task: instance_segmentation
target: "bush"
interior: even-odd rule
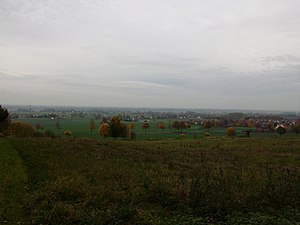
[[[9,114],[6,108],[2,108],[1,104],[0,107],[0,133],[3,133],[3,135],[7,133],[7,130],[9,126]]]
[[[10,128],[11,134],[17,137],[33,137],[35,132],[34,128],[29,124],[28,123],[20,122],[13,122],[12,124],[11,122]]]
[[[52,131],[48,129],[48,130],[45,131],[44,134],[45,137],[54,138],[56,138],[57,137],[55,133]]]
[[[68,137],[72,135],[72,132],[70,131],[64,131],[64,135]]]
[[[33,133],[33,137],[44,137],[44,134],[42,132],[36,131]]]

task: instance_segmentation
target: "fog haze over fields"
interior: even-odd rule
[[[42,0],[0,0],[0,104],[69,105],[95,106],[146,107],[177,107],[204,108],[286,110],[300,111],[300,0],[230,0],[226,1],[212,0],[98,0]]]

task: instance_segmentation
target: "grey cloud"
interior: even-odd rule
[[[30,80],[34,79],[34,76],[26,75],[26,76],[19,74],[14,74],[6,72],[0,71],[0,78],[4,80],[5,78],[5,80],[18,81]]]
[[[261,62],[266,63],[278,62],[289,63],[300,63],[300,57],[295,56],[291,55],[279,55],[275,56],[271,56],[261,57],[260,60]]]
[[[90,96],[101,100],[100,104],[138,104],[135,106],[170,106],[211,107],[215,104],[215,108],[224,107],[227,99],[234,99],[241,104],[249,99],[248,108],[262,108],[267,104],[269,108],[284,109],[288,105],[290,109],[300,109],[295,100],[295,96],[299,96],[300,37],[299,0],[261,0],[230,1],[209,0],[192,0],[184,2],[169,0],[126,0],[122,1],[70,0],[63,1],[55,0],[29,0],[25,1],[11,0],[2,0],[0,4],[0,76],[1,86],[14,88],[16,94],[11,94],[8,100],[12,103],[19,101],[21,92],[35,97],[37,103],[53,102],[53,95],[62,104],[74,103],[79,104],[94,103],[86,100]],[[234,102],[229,107],[234,107]]]
[[[111,59],[115,64],[120,65],[131,65],[138,66],[142,67],[145,66],[149,69],[157,67],[168,67],[168,69],[174,70],[174,68],[178,69],[182,68],[186,68],[196,65],[194,64],[199,64],[203,61],[202,60],[196,57],[175,57],[171,55],[156,54],[156,55],[152,54],[144,55],[142,57],[138,55],[124,54],[126,55],[114,55],[110,57],[110,61]]]

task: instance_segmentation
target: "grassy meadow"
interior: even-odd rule
[[[116,140],[98,140],[79,138],[10,138],[0,143],[8,153],[14,156],[19,167],[14,167],[21,172],[16,177],[19,182],[12,185],[27,192],[18,200],[23,204],[22,212],[16,216],[23,215],[22,224],[164,224],[279,224],[300,224],[300,138],[287,136],[274,138],[229,138],[217,137],[213,138],[126,141]],[[16,202],[16,198],[6,198],[6,201]],[[27,189],[23,188],[25,180]]]

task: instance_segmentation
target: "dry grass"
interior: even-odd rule
[[[32,212],[30,218],[33,224],[264,224],[264,221],[274,221],[270,224],[279,224],[283,221],[288,224],[295,224],[299,221],[300,189],[300,138],[268,138],[232,139],[224,138],[188,140],[140,141],[133,142],[125,141],[96,141],[81,139],[55,139],[37,138],[35,139],[10,139],[11,143],[19,153],[27,168],[30,185],[29,197],[25,199],[28,204],[28,211]]]

